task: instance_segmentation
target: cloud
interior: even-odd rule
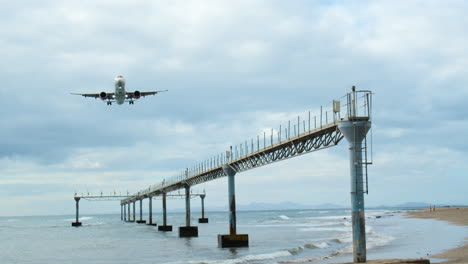
[[[64,185],[64,190],[85,189],[128,189],[136,191],[221,153],[234,146],[265,136],[277,135],[280,125],[283,133],[290,119],[292,131],[300,115],[299,127],[309,126],[307,111],[311,110],[311,125],[322,104],[325,111],[330,109],[332,100],[340,98],[353,86],[374,91],[372,135],[375,163],[370,169],[374,192],[373,203],[393,203],[385,200],[386,189],[406,190],[397,200],[430,199],[429,193],[442,194],[431,185],[431,180],[456,194],[459,190],[449,182],[438,181],[440,173],[458,183],[466,183],[458,176],[467,171],[461,162],[467,155],[463,131],[467,129],[465,105],[468,55],[466,51],[467,5],[466,1],[378,1],[317,3],[302,1],[287,3],[264,1],[180,1],[160,2],[98,1],[31,1],[27,4],[7,3],[7,8],[0,10],[0,21],[3,27],[0,37],[1,96],[2,100],[0,146],[1,183],[22,198],[23,209],[10,207],[4,213],[28,213],[27,203],[34,197],[22,195],[20,188],[43,183],[38,190],[50,199],[69,199],[67,192],[55,192],[57,186]],[[291,200],[308,203],[303,194],[313,190],[316,201],[348,202],[341,192],[347,193],[347,143],[343,140],[338,147],[251,171],[239,176],[240,201],[247,203],[249,198],[266,202],[284,198],[274,193],[286,191]],[[101,101],[68,95],[72,92],[90,92],[111,91],[115,74],[125,74],[128,90],[169,89],[169,92],[139,100],[135,105],[107,106]],[[224,196],[225,182],[205,184],[216,201]],[[454,195],[446,198],[447,202],[461,202],[466,197]],[[256,186],[263,182],[269,186],[260,192]],[[413,191],[420,187],[432,192]]]

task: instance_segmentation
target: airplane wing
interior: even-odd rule
[[[80,95],[86,97],[99,98],[105,100],[112,100],[114,97],[114,93],[104,93],[105,97],[103,99],[101,96],[102,93],[88,93],[84,94],[76,93],[70,93],[73,95]]]
[[[166,92],[169,90],[162,90],[160,91],[154,91],[142,92],[138,92],[139,94],[139,96],[136,96],[136,92],[126,92],[126,94],[128,99],[132,99],[136,98],[143,97],[150,95],[154,95],[161,92]]]

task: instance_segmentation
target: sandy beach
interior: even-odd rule
[[[419,218],[435,219],[448,222],[452,224],[459,225],[468,226],[468,207],[437,207],[434,212],[427,209],[420,211],[412,211],[407,213],[408,217]],[[448,261],[441,263],[468,263],[468,237],[467,237],[464,245],[433,256],[437,258],[447,259]]]

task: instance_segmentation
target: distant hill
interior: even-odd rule
[[[402,204],[395,206],[395,207],[412,208],[425,208],[430,206],[430,204],[419,202],[409,202]]]
[[[271,210],[288,210],[309,209],[328,209],[345,208],[345,206],[342,206],[328,203],[319,205],[305,205],[297,203],[291,202],[283,202],[279,203],[252,203],[245,205],[239,205],[237,210],[246,211]]]

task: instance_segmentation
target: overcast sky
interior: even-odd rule
[[[4,1],[0,10],[0,90],[1,104],[0,117],[0,215],[74,214],[73,192],[135,192],[156,183],[229,148],[308,112],[318,113],[320,106],[331,107],[332,100],[345,95],[352,85],[374,91],[373,126],[373,165],[369,168],[370,192],[366,197],[366,204],[372,206],[397,204],[412,201],[435,203],[468,204],[468,144],[466,138],[468,127],[468,16],[468,1],[282,1],[278,0],[202,1],[138,1],[112,0],[84,1]],[[332,203],[346,206],[350,204],[348,144],[345,139],[335,147],[238,174],[236,178],[237,204],[257,202],[276,203],[287,201],[310,205]],[[125,75],[128,91],[170,90],[166,93],[141,99],[133,105],[107,106],[103,101],[70,95],[70,92],[113,92],[113,78],[119,74]],[[206,207],[227,206],[227,184],[224,178],[193,188],[207,191]],[[84,213],[119,212],[118,202],[92,203],[84,201],[81,207]],[[169,206],[183,208],[182,201],[171,201]]]

